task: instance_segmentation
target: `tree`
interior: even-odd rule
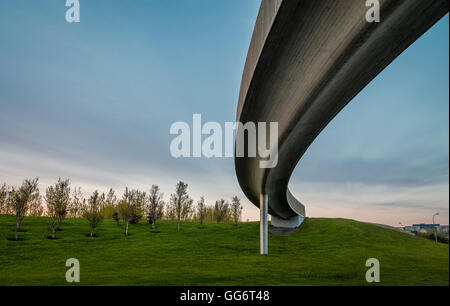
[[[6,212],[6,208],[8,196],[8,189],[5,182],[0,188],[0,214],[2,214],[5,210]]]
[[[179,232],[180,230],[181,222],[187,219],[191,212],[192,203],[192,199],[187,195],[187,189],[188,185],[180,181],[176,186],[176,190],[174,194],[171,194],[170,203],[171,209],[173,212],[177,221],[177,228]]]
[[[131,214],[131,207],[129,202],[125,199],[124,199],[119,202],[117,207],[118,213],[121,219],[123,220],[125,228],[125,235],[128,236],[129,220],[130,222]]]
[[[87,207],[85,207],[84,212],[84,218],[88,220],[90,229],[90,236],[92,239],[94,232],[94,231],[103,221],[103,216],[101,213],[101,208],[105,199],[104,200],[104,195],[103,193],[101,197],[98,192],[96,189],[89,199]]]
[[[16,218],[15,219],[15,240],[18,241],[18,233],[20,230],[21,224],[26,213],[28,208],[29,203],[36,199],[39,195],[38,184],[38,178],[33,179],[25,179],[21,186],[18,190],[13,190],[12,197],[12,207],[15,213]]]
[[[115,210],[113,213],[112,217],[114,221],[115,219],[117,226],[119,226],[119,222],[120,218],[119,212]]]
[[[40,196],[37,197],[33,200],[30,203],[27,214],[29,216],[42,216],[44,211],[44,208],[42,204],[42,196],[38,195]]]
[[[59,178],[57,183],[53,186],[49,186],[46,190],[46,200],[48,212],[47,213],[50,218],[50,222],[52,234],[52,239],[55,239],[55,232],[59,227],[67,212],[67,208],[70,202],[70,186],[69,180],[63,180]]]
[[[147,205],[147,197],[145,192],[142,192],[138,190],[131,190],[129,193],[129,200],[131,211],[131,217],[129,223],[134,224],[138,223],[142,218],[144,214],[144,210]]]
[[[109,206],[114,207],[117,205],[117,198],[115,194],[115,192],[111,187],[106,197],[105,202],[105,206]]]
[[[102,208],[102,213],[105,219],[114,219],[114,213],[116,209],[117,203],[117,198],[113,189],[111,187],[110,189],[106,196],[105,202]]]
[[[75,218],[79,218],[83,216],[83,211],[86,204],[86,200],[84,199],[83,194],[80,187],[76,188],[74,188],[71,201],[69,208],[69,213],[71,217]]]
[[[235,195],[232,199],[231,208],[231,212],[233,220],[234,221],[236,226],[237,226],[241,218],[243,208],[240,202],[240,199],[236,196]]]
[[[125,228],[125,235],[128,236],[129,223],[132,217],[133,213],[133,208],[130,203],[132,195],[131,194],[127,187],[126,188],[121,201],[119,202],[117,206],[117,210],[121,219],[123,220]]]
[[[216,201],[214,209],[214,215],[217,222],[218,223],[220,223],[222,221],[226,220],[229,214],[229,204],[223,199],[219,199],[221,200]]]
[[[156,221],[162,218],[164,209],[163,193],[160,192],[159,186],[156,185],[152,185],[149,196],[148,201],[148,217],[147,215],[148,222],[152,224],[152,230],[154,231],[156,227]]]
[[[205,200],[203,196],[202,195],[200,199],[197,203],[197,211],[198,219],[200,223],[201,227],[203,227],[203,222],[205,218],[206,214],[206,209]]]

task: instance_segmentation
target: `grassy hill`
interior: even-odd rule
[[[259,256],[259,223],[242,223],[237,227],[228,223],[222,224],[208,223],[204,229],[199,229],[199,223],[183,223],[181,232],[177,232],[175,223],[167,221],[157,223],[158,233],[152,233],[150,224],[144,222],[130,226],[131,236],[125,237],[122,227],[109,220],[105,221],[97,231],[98,238],[87,238],[88,226],[86,220],[66,220],[61,231],[57,232],[58,240],[52,241],[46,238],[50,233],[47,218],[25,217],[23,224],[22,241],[9,241],[13,236],[13,216],[0,216],[0,285],[66,285],[65,276],[67,269],[64,264],[68,258],[79,258],[81,270],[81,285],[369,285],[365,280],[365,260],[374,257],[379,259],[381,268],[381,285],[449,285],[449,246],[384,228],[345,219],[307,219],[296,233],[290,236],[269,236],[269,256]]]

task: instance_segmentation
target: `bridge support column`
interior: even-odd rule
[[[260,197],[260,254],[263,255],[267,255],[268,253],[268,196],[265,194],[261,194]]]

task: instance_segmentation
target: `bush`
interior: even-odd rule
[[[439,232],[437,235],[437,241],[443,243],[448,244],[449,242],[449,238],[445,233]],[[417,233],[417,236],[420,237],[432,240],[434,241],[435,239],[435,234],[431,232],[432,233],[419,233],[421,232]]]

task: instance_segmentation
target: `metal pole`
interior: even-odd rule
[[[260,254],[263,255],[267,255],[268,253],[268,196],[264,194],[261,194],[260,197]]]
[[[436,215],[439,215],[439,213],[435,213],[433,216],[433,224],[435,239],[436,244],[437,242],[437,226],[436,228],[434,219]]]

